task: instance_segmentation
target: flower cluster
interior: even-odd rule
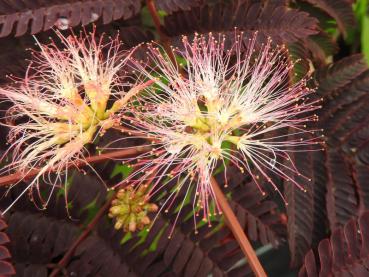
[[[63,183],[60,176],[72,164],[76,165],[85,159],[85,146],[93,142],[96,136],[120,122],[119,112],[123,109],[130,98],[139,91],[140,87],[133,87],[128,93],[124,92],[125,86],[122,81],[122,68],[130,58],[132,51],[123,51],[118,38],[103,44],[103,37],[97,40],[94,32],[84,38],[73,35],[66,37],[57,32],[64,49],[60,49],[54,42],[48,45],[38,44],[41,50],[33,53],[32,62],[29,66],[26,77],[21,81],[17,81],[17,86],[11,86],[0,90],[1,97],[11,102],[12,106],[7,112],[6,125],[11,129],[8,138],[10,146],[8,151],[12,154],[12,162],[2,171],[16,170],[25,175],[36,168],[40,170],[37,175],[27,188],[37,185],[40,177],[46,177],[48,182],[57,183]],[[51,181],[47,173],[52,168],[57,177]],[[108,109],[108,101],[114,102]]]
[[[0,90],[1,95],[14,104],[7,114],[7,124],[10,128],[9,138],[13,162],[4,170],[15,169],[25,174],[35,168],[40,168],[37,176],[28,186],[37,185],[37,180],[51,169],[57,173],[56,183],[69,166],[85,159],[85,145],[92,143],[97,135],[123,121],[132,133],[151,142],[153,150],[138,157],[134,172],[124,181],[130,183],[130,188],[137,187],[137,192],[130,190],[133,196],[140,192],[140,202],[144,203],[170,184],[174,184],[163,204],[167,209],[173,206],[179,193],[190,194],[193,187],[195,191],[193,206],[196,215],[202,214],[202,218],[207,222],[213,214],[221,213],[210,181],[217,167],[223,166],[226,176],[228,164],[232,164],[250,175],[263,193],[263,188],[258,181],[260,177],[266,180],[277,190],[272,177],[276,175],[302,188],[291,175],[299,174],[290,157],[290,151],[302,151],[303,147],[319,143],[315,131],[307,128],[307,123],[318,119],[313,111],[319,107],[318,100],[309,99],[314,90],[307,87],[305,78],[292,84],[290,76],[294,66],[284,46],[273,47],[271,39],[261,45],[257,44],[256,34],[248,40],[236,33],[231,46],[226,48],[226,36],[196,36],[191,42],[184,36],[182,48],[172,49],[182,63],[179,69],[160,48],[154,44],[148,45],[148,62],[134,60],[131,56],[132,51],[126,52],[120,50],[120,44],[116,39],[107,44],[94,40],[94,34],[84,39],[73,36],[66,38],[59,34],[65,49],[61,50],[54,44],[46,46],[40,45],[41,51],[36,54],[25,79],[18,88],[11,87]],[[117,217],[117,229],[123,226],[127,230],[141,228],[149,223],[145,209],[138,204],[139,217],[126,214],[127,207],[131,206],[125,193],[121,192],[111,210],[111,217]],[[140,83],[126,93],[119,70],[130,60],[138,77],[136,82]],[[134,95],[137,102],[127,110],[123,109]],[[141,194],[143,187],[146,195]]]
[[[155,204],[146,202],[146,187],[142,186],[137,190],[131,186],[129,186],[125,189],[120,189],[117,194],[115,199],[112,202],[109,212],[109,217],[114,218],[116,222],[114,226],[116,230],[122,229],[126,232],[133,232],[137,230],[142,230],[143,228],[151,223],[148,213],[156,212],[158,210],[158,206]]]
[[[153,66],[143,61],[136,61],[137,70],[143,78],[156,79],[156,87],[145,88],[145,92],[140,98],[140,104],[129,127],[135,128],[150,138],[155,149],[153,157],[144,156],[140,158],[140,169],[126,181],[142,184],[144,180],[155,175],[148,197],[152,197],[167,184],[176,180],[174,188],[163,204],[170,208],[179,192],[185,187],[186,195],[194,185],[196,191],[194,207],[198,214],[201,209],[203,219],[208,222],[211,215],[220,212],[219,206],[212,208],[209,199],[216,199],[211,184],[211,177],[217,167],[223,164],[225,171],[229,162],[235,165],[243,172],[247,171],[258,185],[259,176],[265,177],[277,191],[277,187],[271,178],[273,173],[300,186],[290,175],[298,173],[291,160],[289,154],[294,148],[318,143],[316,139],[306,139],[303,134],[315,132],[306,128],[307,122],[316,120],[317,116],[310,112],[318,108],[317,102],[309,99],[312,89],[307,88],[305,78],[291,85],[289,79],[294,63],[288,59],[288,52],[284,46],[273,48],[270,39],[256,51],[256,34],[243,49],[244,38],[240,35],[236,35],[235,42],[230,48],[226,49],[226,39],[223,35],[217,38],[210,36],[196,36],[192,42],[183,37],[183,49],[174,49],[177,56],[184,60],[182,74],[157,45],[149,46],[148,55]],[[298,139],[287,139],[287,135],[292,135]]]

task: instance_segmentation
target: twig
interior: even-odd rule
[[[267,276],[260,262],[257,257],[255,252],[251,245],[240,224],[230,206],[224,194],[220,188],[213,176],[211,179],[211,184],[216,197],[217,202],[218,202],[226,220],[228,226],[232,232],[237,241],[246,257],[253,271],[257,277],[265,277]]]
[[[85,162],[81,162],[77,165],[78,167],[101,162],[111,159],[116,159],[129,157],[138,155],[138,154],[150,151],[152,147],[144,146],[139,146],[137,147],[128,149],[113,151],[108,153],[104,153],[97,155],[91,156],[86,158]],[[29,172],[25,175],[19,172],[0,177],[0,187],[19,182],[21,180],[27,180],[37,175],[40,169],[34,169]],[[71,163],[66,167],[71,167],[75,164]],[[48,172],[51,172],[56,169],[51,168]]]
[[[147,6],[154,23],[155,27],[160,39],[160,41],[164,49],[168,55],[172,63],[178,67],[175,56],[170,45],[170,40],[169,38],[163,31],[158,13],[155,5],[154,0],[146,0],[146,4]]]
[[[97,223],[109,208],[113,199],[114,199],[117,193],[115,192],[113,196],[101,207],[93,219],[87,226],[77,239],[75,240],[63,257],[58,263],[56,268],[51,272],[50,277],[54,277],[58,276],[59,272],[66,266],[73,255],[78,246],[86,239]]]

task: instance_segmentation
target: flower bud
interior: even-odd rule
[[[149,212],[157,212],[158,208],[156,204],[151,203],[147,203],[146,198],[146,188],[143,186],[138,188],[134,188],[131,186],[127,187],[118,191],[116,197],[112,202],[111,207],[109,211],[109,217],[115,218],[116,222],[114,227],[117,229],[122,229],[126,232],[133,232],[137,230],[142,230],[143,228],[151,223],[151,221],[148,215]]]

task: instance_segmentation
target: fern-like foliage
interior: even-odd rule
[[[122,19],[126,19],[131,17],[139,12],[141,7],[141,1],[137,0],[110,0],[104,1],[100,0],[82,1],[69,1],[67,3],[60,1],[47,1],[47,6],[45,1],[36,0],[38,1],[0,1],[0,13],[0,38],[11,35],[15,28],[15,36],[22,36],[28,32],[34,34],[51,29],[55,26],[64,29],[77,26],[81,24],[85,25],[95,21],[101,18],[103,24],[107,24],[114,20]]]
[[[336,229],[332,234],[330,239],[323,240],[319,243],[317,255],[311,249],[306,256],[304,262],[304,264],[299,273],[299,277],[330,276],[368,276],[369,272],[368,268],[369,254],[369,211],[363,213],[357,221],[353,219],[348,222],[341,228]]]
[[[324,11],[329,15],[336,20],[338,27],[342,33],[346,34],[349,29],[355,26],[356,23],[355,16],[352,9],[352,2],[345,0],[304,0],[318,7]]]
[[[285,196],[288,203],[287,209],[288,225],[288,240],[291,253],[292,265],[299,266],[308,250],[313,247],[322,239],[327,236],[329,230],[333,230],[344,225],[348,221],[367,209],[368,201],[368,196],[364,178],[368,176],[367,149],[369,138],[368,128],[369,102],[368,94],[369,90],[368,75],[368,68],[361,55],[354,55],[343,59],[318,71],[317,76],[318,85],[317,96],[323,98],[323,108],[317,113],[320,117],[316,128],[324,128],[325,142],[325,152],[319,152],[295,153],[292,157],[295,161],[297,167],[302,174],[310,177],[311,182],[296,175],[296,180],[307,190],[306,194],[291,184],[285,184]],[[361,161],[359,157],[364,157]]]
[[[327,64],[327,57],[333,56],[333,55],[337,53],[338,49],[338,47],[333,38],[329,36],[326,32],[320,30],[318,34],[307,37],[304,41],[305,45],[306,48],[310,50],[310,55],[315,64],[320,68],[321,67]]]
[[[11,256],[10,252],[7,246],[9,244],[10,240],[5,230],[9,227],[8,226],[3,218],[0,218],[0,275],[5,277],[14,275],[16,273],[14,268],[12,264],[8,261]]]
[[[156,0],[155,3],[157,9],[162,10],[168,13],[172,13],[178,11],[188,10],[192,7],[201,5],[201,3],[205,1],[202,0]]]
[[[165,275],[180,276],[207,276],[211,274],[217,276],[245,276],[250,270],[247,264],[236,265],[244,257],[237,243],[223,221],[214,220],[212,229],[205,224],[198,229],[198,234],[194,233],[191,203],[184,206],[180,214],[176,208],[181,204],[182,197],[178,196],[178,201],[168,213],[161,213],[148,233],[143,232],[126,236],[121,230],[115,230],[110,219],[106,215],[97,223],[95,232],[90,234],[78,247],[72,258],[63,270],[63,274],[76,274],[80,276],[111,276],[118,272],[124,276],[161,276]],[[66,213],[63,194],[54,194],[47,211],[39,211],[26,197],[17,203],[12,213],[7,216],[9,223],[9,235],[12,240],[10,248],[17,271],[20,276],[47,276],[77,238],[80,232],[79,226],[87,223],[105,201],[106,189],[98,178],[88,175],[76,174],[69,188],[68,198],[70,202],[68,210],[71,221]],[[252,240],[259,241],[264,244],[272,243],[276,246],[283,242],[285,235],[285,229],[276,210],[276,204],[266,199],[248,179],[248,177],[241,174],[237,175],[238,170],[232,168],[228,181],[230,185],[227,190],[232,196],[231,204],[237,216]],[[104,178],[111,175],[115,162],[110,162],[98,168]],[[18,195],[22,188],[18,186],[0,204],[6,206]],[[108,184],[116,179],[120,175],[116,175]],[[167,238],[173,229],[171,238]],[[177,218],[177,224],[173,226]]]
[[[308,16],[308,14],[294,9],[289,8],[281,1],[264,1],[238,0],[229,2],[220,2],[213,5],[204,5],[200,7],[196,7],[188,11],[184,11],[176,12],[164,18],[166,30],[169,35],[173,37],[179,36],[184,34],[191,35],[195,32],[205,33],[212,32],[230,33],[231,38],[235,26],[239,30],[248,34],[258,30],[261,42],[267,37],[270,37],[277,43],[293,42],[313,34],[317,33],[317,19]]]
[[[318,73],[317,79],[318,85],[318,92],[320,96],[328,98],[331,94],[349,84],[356,78],[360,76],[364,72],[368,69],[367,65],[361,54],[356,54],[342,59],[337,62],[326,67],[321,69]]]
[[[361,168],[366,165],[365,160],[359,160],[359,156],[365,156],[367,142],[369,139],[369,134],[367,130],[368,112],[367,106],[369,102],[368,94],[369,76],[369,72],[367,66],[359,55],[355,55],[341,60],[332,66],[321,71],[318,78],[320,85],[317,93],[324,98],[325,103],[324,108],[320,112],[320,126],[325,129],[327,148],[325,160],[325,167],[327,170],[328,179],[327,186],[327,208],[331,229],[344,224],[347,220],[356,215],[360,207],[366,202],[365,197],[358,189],[353,171],[354,168]]]
[[[318,25],[319,33],[308,37],[304,39],[304,44],[307,49],[309,49],[312,61],[317,67],[321,67],[329,63],[329,58],[340,50],[338,45],[340,36],[335,35],[329,30],[339,27],[341,31],[336,33],[345,35],[357,26],[352,8],[352,2],[344,0],[333,1],[327,0],[302,0],[293,2],[295,6],[301,10],[306,12],[311,16],[318,20]]]
[[[296,175],[295,180],[305,188],[306,192],[289,183],[284,184],[285,197],[288,202],[287,210],[288,224],[288,240],[291,253],[291,261],[292,265],[299,265],[307,250],[310,249],[313,240],[314,222],[316,213],[314,203],[314,198],[318,196],[321,192],[315,182],[314,178],[310,181]],[[314,163],[313,158],[313,154],[306,155],[305,153],[295,153],[292,158],[296,161],[296,166],[304,176],[312,176]]]
[[[80,227],[86,223],[94,212],[93,208],[88,208],[92,203],[96,207],[100,207],[105,200],[106,192],[102,183],[96,177],[80,174],[76,174],[73,179],[73,183],[83,185],[86,190],[79,186],[71,185],[68,194],[70,204],[67,205],[67,211],[63,190],[51,197],[52,204],[44,213],[36,208],[37,202],[33,203],[26,197],[17,203],[14,210],[6,216],[9,225],[7,232],[10,238],[10,251],[12,255],[12,260],[16,269],[17,276],[48,276],[58,261],[80,234]],[[15,199],[13,198],[25,188],[21,186],[10,192],[3,200],[1,204],[1,208],[5,207]],[[46,193],[49,188],[46,188],[42,190]]]

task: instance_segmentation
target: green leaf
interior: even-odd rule
[[[152,252],[156,250],[158,246],[158,243],[166,228],[162,228],[158,234],[156,236],[150,245],[149,249],[147,250],[150,252]]]
[[[80,210],[79,213],[81,214],[85,211],[87,211],[87,217],[85,222],[85,226],[87,226],[87,224],[91,222],[99,210],[101,208],[97,206],[97,196],[96,198]],[[68,205],[73,203],[71,202],[72,203],[68,203]]]
[[[120,242],[121,246],[122,245],[128,241],[133,237],[131,232],[126,232],[124,236]]]
[[[357,3],[357,8],[356,13],[361,26],[361,49],[366,61],[369,65],[369,5],[369,1],[367,0],[359,0]]]
[[[129,176],[133,169],[129,166],[124,164],[117,164],[114,168],[112,174],[111,172],[110,178],[112,178],[120,174],[125,178],[127,178]]]

